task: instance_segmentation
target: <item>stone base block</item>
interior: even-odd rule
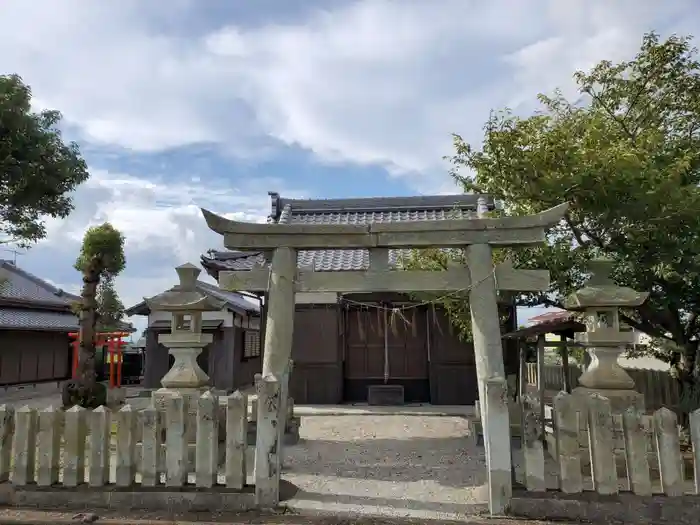
[[[573,396],[580,396],[585,399],[592,394],[597,394],[610,399],[611,407],[613,413],[622,413],[631,408],[635,408],[641,412],[645,412],[645,402],[644,395],[633,390],[613,390],[597,389],[580,386],[571,391]]]
[[[194,443],[196,439],[196,426],[197,400],[206,392],[211,392],[215,395],[219,395],[219,391],[213,389],[209,387],[202,387],[200,388],[176,389],[161,388],[153,392],[152,397],[152,404],[158,408],[164,410],[167,399],[174,395],[178,394],[182,396],[185,404],[185,409],[189,416],[186,425],[186,435],[188,443]],[[219,410],[219,441],[225,441],[226,433],[226,405],[220,403]]]
[[[166,400],[174,395],[178,395],[182,396],[187,410],[196,412],[197,399],[206,392],[210,392],[214,393],[213,389],[209,387],[201,387],[197,388],[183,388],[179,389],[161,388],[152,393],[152,399],[154,406],[165,409]]]

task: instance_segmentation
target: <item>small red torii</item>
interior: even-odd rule
[[[122,377],[123,353],[122,348],[124,344],[122,338],[129,336],[129,332],[101,332],[96,335],[95,342],[96,346],[102,346],[107,345],[107,352],[109,356],[109,388],[121,387]],[[73,339],[71,343],[73,350],[73,364],[72,377],[76,379],[79,359],[79,333],[73,332],[68,335]],[[115,368],[115,354],[116,356],[116,371]]]

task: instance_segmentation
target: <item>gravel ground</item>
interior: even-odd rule
[[[359,512],[402,517],[450,519],[461,519],[485,512],[487,508],[486,467],[483,447],[476,447],[470,434],[469,421],[462,417],[389,415],[385,416],[314,416],[302,418],[301,441],[296,447],[286,447],[283,478],[299,487],[299,493],[287,503],[289,507],[302,511],[336,509],[343,512]]]

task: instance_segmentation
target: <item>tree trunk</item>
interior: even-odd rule
[[[95,357],[96,353],[96,328],[98,319],[97,306],[97,289],[100,281],[101,265],[99,260],[93,260],[84,272],[79,319],[79,351],[78,362],[75,379],[67,383],[63,393],[63,403],[66,408],[77,404],[86,408],[95,408],[106,403],[106,388],[97,382]]]
[[[95,361],[96,349],[97,303],[97,290],[100,279],[100,274],[97,263],[93,262],[85,272],[83,278],[82,297],[80,312],[79,353],[77,377],[84,386],[91,388],[96,384],[96,372]]]

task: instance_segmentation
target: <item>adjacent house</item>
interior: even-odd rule
[[[562,327],[571,329],[572,333],[585,331],[585,325],[579,319],[580,316],[575,313],[563,310],[553,309],[542,314],[533,317],[529,320],[528,327],[537,327],[541,330],[548,326],[551,330],[561,330]],[[664,370],[669,370],[669,365],[665,362],[650,356],[634,357],[630,357],[626,354],[618,358],[618,363],[625,368]],[[633,336],[632,344],[638,354],[643,347],[651,342],[651,337],[645,333],[625,325],[622,325],[620,329],[632,332]],[[560,336],[553,333],[548,333],[544,335],[547,342],[559,342]]]
[[[69,334],[78,330],[78,320],[71,310],[72,303],[79,300],[77,296],[67,293],[44,280],[20,268],[10,261],[0,259],[0,386],[7,386],[48,381],[59,381],[69,378],[71,371],[71,348]]]
[[[297,403],[324,404],[367,401],[368,385],[390,384],[403,386],[405,402],[429,402],[435,404],[473,404],[477,398],[476,370],[473,347],[459,339],[444,313],[429,304],[403,294],[376,294],[297,293],[292,355],[294,366],[289,392]],[[271,201],[270,221],[282,224],[367,224],[379,222],[438,220],[473,217],[476,212],[477,196],[465,195],[346,199],[302,200],[284,198],[276,193],[270,193]],[[366,249],[300,251],[297,265],[320,271],[362,270],[368,268],[369,256]],[[219,272],[229,270],[247,270],[266,262],[263,253],[220,251],[213,250],[201,257],[202,266],[216,279]],[[515,308],[507,301],[503,306],[510,324],[516,323]],[[506,372],[517,372],[517,354],[508,352],[514,359],[506,359]],[[390,252],[390,264],[396,265],[404,253],[394,250]],[[493,200],[487,206],[494,208]]]
[[[214,335],[213,343],[204,348],[197,361],[201,368],[210,376],[212,384],[216,389],[231,390],[253,384],[255,374],[261,372],[260,302],[258,298],[239,293],[222,291],[215,285],[198,280],[197,285],[198,291],[224,301],[224,307],[219,312],[205,312],[203,316],[203,331]],[[148,322],[144,342],[140,339],[138,344],[144,347],[145,365],[143,385],[148,388],[159,388],[161,379],[169,369],[174,360],[165,347],[158,342],[158,335],[169,332],[171,327],[171,316],[166,312],[151,312],[145,300],[125,310],[127,316],[139,315],[148,316]]]

